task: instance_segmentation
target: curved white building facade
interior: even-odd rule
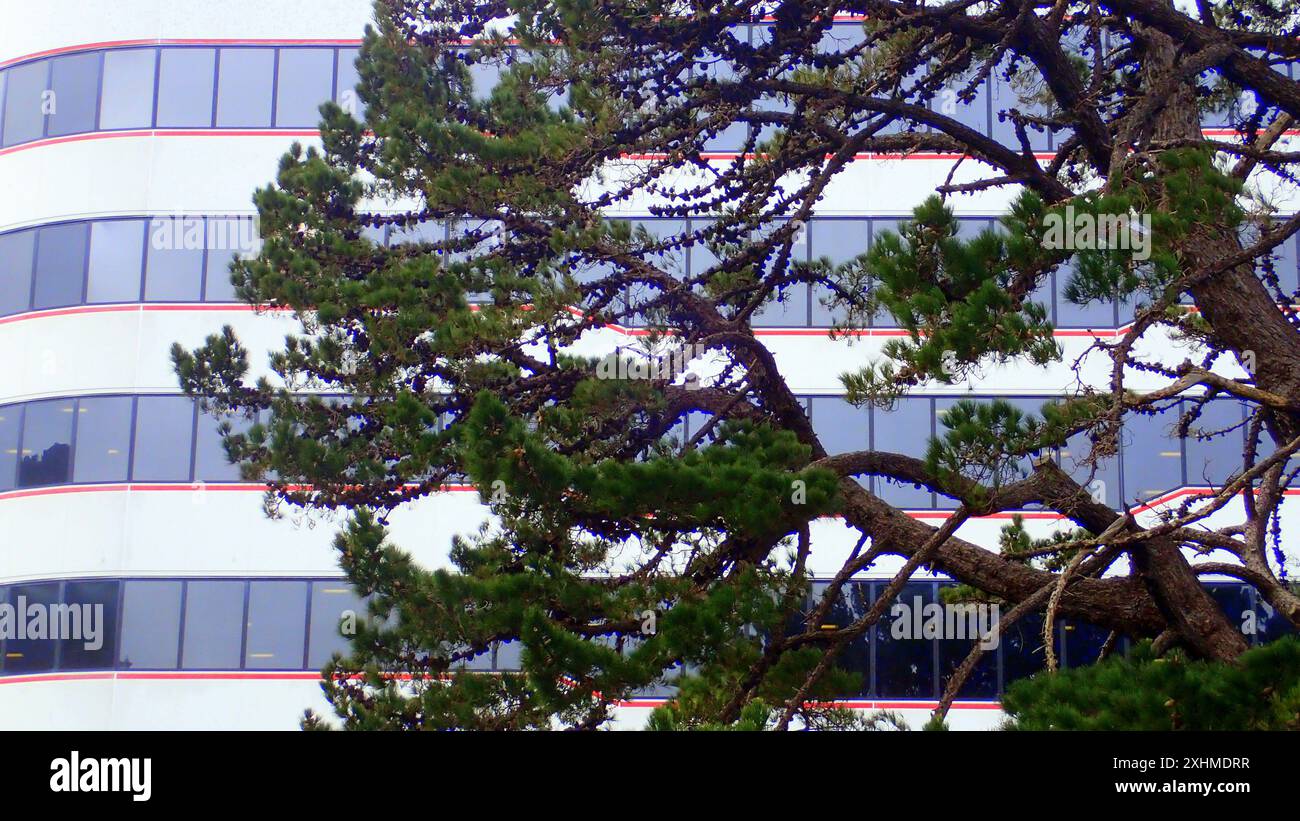
[[[252,192],[274,178],[278,159],[291,143],[315,141],[315,106],[327,99],[348,100],[357,45],[371,10],[369,0],[175,2],[60,0],[30,3],[0,2],[0,363],[0,582],[5,602],[102,604],[102,643],[7,638],[0,667],[0,728],[293,728],[305,708],[326,711],[316,672],[340,642],[333,630],[340,612],[357,604],[341,577],[331,544],[334,522],[324,517],[270,519],[263,512],[263,487],[245,482],[225,461],[213,423],[180,396],[168,353],[173,341],[191,347],[228,324],[254,352],[275,346],[298,326],[288,317],[234,303],[224,265],[245,247]],[[1001,369],[971,383],[908,398],[893,413],[852,409],[840,399],[839,373],[858,366],[898,331],[884,322],[846,341],[826,338],[827,313],[811,289],[765,311],[755,322],[834,451],[879,446],[920,454],[947,405],[961,396],[1006,396],[1030,409],[1086,380],[1106,381],[1108,362],[1070,366],[1098,335],[1109,336],[1125,324],[1124,306],[1082,309],[1060,300],[1061,281],[1043,289],[1067,357],[1058,367]],[[803,238],[804,254],[844,259],[856,255],[946,178],[951,157],[862,157],[833,186]],[[1134,428],[1098,488],[1109,503],[1152,510],[1221,475],[1240,449],[1169,439],[1162,430]],[[963,651],[921,641],[892,646],[886,629],[859,648],[868,682],[853,706],[891,707],[920,724]],[[431,566],[442,562],[451,534],[475,529],[485,514],[473,492],[454,488],[393,517],[394,540]],[[991,725],[1001,687],[1036,664],[1032,630],[1008,639],[950,719],[955,727]],[[829,577],[852,542],[838,523],[827,519],[814,528],[816,572]],[[942,521],[949,501],[914,488],[879,486],[882,496],[927,520]],[[1006,193],[987,193],[958,202],[965,228],[976,232],[1004,210]],[[977,127],[998,132],[994,109],[1002,90],[992,81],[960,114]],[[1083,625],[1061,625],[1065,658],[1086,661],[1097,640]],[[1249,592],[1226,586],[1218,596],[1236,614],[1257,610],[1270,630],[1280,630]],[[990,544],[1009,515],[967,523],[961,535]],[[609,349],[637,334],[637,329],[609,328],[590,344]],[[1295,289],[1297,256],[1294,238],[1277,267]],[[904,595],[934,600],[934,582],[924,580]],[[1034,528],[1052,528],[1056,516],[1027,511]],[[630,721],[655,702],[649,698],[625,706]],[[846,20],[836,31],[850,38],[858,24]],[[505,648],[486,664],[510,665]],[[642,212],[621,215],[657,227]]]

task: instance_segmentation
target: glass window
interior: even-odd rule
[[[245,651],[245,669],[302,669],[304,657],[308,583],[301,581],[252,581],[249,586],[246,653]]]
[[[230,266],[236,257],[245,258],[255,256],[261,245],[254,220],[246,218],[231,219],[208,219],[207,224],[207,244],[208,248],[205,269],[204,302],[239,302],[231,276]]]
[[[1102,460],[1093,475],[1093,467],[1083,461],[1088,458],[1092,449],[1092,442],[1087,431],[1073,435],[1069,438],[1065,447],[1059,450],[1061,468],[1083,485],[1090,494],[1102,503],[1114,508],[1120,505],[1119,473],[1118,460],[1112,457]]]
[[[170,301],[183,302],[198,301],[201,297],[204,244],[204,221],[200,217],[175,219],[155,219],[150,222],[144,300],[149,301]]]
[[[1247,585],[1236,583],[1216,583],[1206,585],[1207,591],[1223,611],[1229,622],[1236,628],[1242,631],[1248,641],[1254,641],[1259,632],[1257,621],[1252,621],[1253,615],[1249,615],[1254,608],[1255,598],[1253,589]]]
[[[1242,407],[1235,399],[1216,399],[1205,403],[1198,418],[1189,427],[1187,437],[1184,441],[1187,455],[1186,474],[1188,483],[1193,486],[1222,486],[1228,477],[1242,469],[1245,438]],[[1187,414],[1195,407],[1192,401],[1183,401],[1182,412]],[[1218,434],[1198,441],[1197,434],[1203,436]]]
[[[311,586],[311,606],[309,644],[307,666],[312,669],[321,669],[335,652],[346,656],[350,650],[349,639],[341,632],[349,626],[343,622],[347,617],[354,625],[366,617],[367,611],[364,603],[346,581],[314,581]]]
[[[194,406],[190,398],[173,396],[145,396],[138,398],[132,476],[134,481],[187,481],[190,476],[190,451]]]
[[[24,407],[20,404],[12,404],[0,407],[0,492],[13,489],[16,485],[20,426]]]
[[[1009,118],[1000,121],[999,114],[1014,109],[1025,115],[1047,115],[1046,106],[1032,99],[1041,91],[1042,83],[1036,72],[1026,69],[1023,60],[1018,71],[1009,81],[1006,76],[1008,63],[1004,63],[991,72],[989,80],[989,93],[991,101],[991,138],[1017,151],[1023,150],[1015,129],[1014,122]],[[1050,150],[1051,141],[1047,131],[1026,126],[1025,131],[1032,151],[1041,152]]]
[[[1177,421],[1175,411],[1154,415],[1129,414],[1125,417],[1122,442],[1123,447],[1124,493],[1126,500],[1133,502],[1146,502],[1182,485],[1182,458],[1181,443],[1171,430]]]
[[[52,60],[51,83],[53,94],[50,107],[47,132],[49,136],[56,136],[88,132],[95,130],[97,101],[99,86],[100,54],[96,52],[59,57]]]
[[[314,128],[320,120],[319,106],[330,99],[332,86],[334,53],[332,49],[312,49],[280,48],[276,94],[276,126]]]
[[[229,421],[233,433],[245,432],[252,426],[252,422],[240,414],[219,417],[211,413],[205,413],[200,411],[198,415],[195,457],[195,479],[205,481],[239,481],[241,477],[238,466],[230,463],[224,447],[223,439],[218,427],[222,421]]]
[[[769,301],[757,309],[750,317],[751,327],[805,327],[808,323],[809,286],[803,282],[784,286],[779,292],[779,299],[769,296]],[[794,264],[808,260],[808,238],[806,229],[795,233],[785,274],[792,274]],[[763,276],[769,276],[781,250],[778,245],[769,256],[763,270]],[[775,227],[783,227],[786,221],[782,220]]]
[[[1014,681],[1031,676],[1046,667],[1045,644],[1043,637],[1043,613],[1031,613],[1023,616],[1004,630],[1001,643],[1004,688]]]
[[[810,255],[812,259],[827,258],[835,265],[840,265],[855,257],[868,251],[871,235],[871,222],[864,219],[823,219],[812,219],[810,227]],[[830,299],[831,290],[822,284],[813,284],[812,289],[812,325],[816,327],[829,327],[845,317],[844,308],[829,309],[823,302]]]
[[[275,50],[268,48],[229,48],[220,50],[216,120],[217,127],[257,127],[270,125],[272,114],[272,88],[274,73]]]
[[[973,98],[968,102],[959,98],[959,94],[965,92],[973,77],[969,74],[961,78],[952,80],[939,92],[931,103],[931,108],[939,114],[956,120],[960,123],[984,135],[989,134],[989,96],[987,79],[979,81],[976,85]]]
[[[29,403],[25,411],[22,439],[22,455],[19,471],[19,487],[29,487],[66,483],[69,479],[72,433],[75,399],[61,399]]]
[[[87,303],[134,302],[140,300],[142,259],[144,248],[144,220],[103,220],[92,222],[91,229],[87,290]]]
[[[357,90],[360,78],[355,64],[359,54],[359,49],[339,49],[337,56],[336,82],[335,89],[335,101],[343,110],[358,120],[365,120],[365,106]]]
[[[925,637],[925,619],[938,611],[933,607],[927,614],[926,607],[935,603],[934,584],[926,582],[912,582],[905,585],[875,627],[876,655],[876,695],[881,698],[902,698],[927,699],[936,697],[934,667],[935,639]],[[874,593],[878,596],[885,588],[884,583],[876,583]]]
[[[125,581],[119,659],[122,669],[177,669],[178,657],[181,617],[182,581]]]
[[[961,638],[954,634],[938,641],[940,671],[939,694],[944,692],[951,677],[965,660],[981,636],[996,633],[997,625],[994,608],[998,605],[983,605],[958,603],[945,607],[945,622],[951,606],[954,625],[959,625],[965,636]],[[998,693],[999,655],[996,647],[986,648],[975,667],[958,693],[960,699],[995,699]]]
[[[1297,253],[1297,245],[1300,241],[1300,237],[1293,235],[1273,250],[1275,271],[1284,294],[1290,298],[1294,296],[1300,284],[1297,279],[1300,274],[1300,260]]]
[[[1055,276],[1057,325],[1064,328],[1107,329],[1117,327],[1115,302],[1094,300],[1080,306],[1066,298],[1066,290],[1071,280],[1076,276],[1075,269],[1078,259],[1074,257],[1066,262],[1057,269]]]
[[[8,146],[39,139],[44,135],[45,114],[49,106],[48,85],[49,60],[41,60],[10,68],[5,72],[7,76],[3,116],[3,145]]]
[[[155,49],[108,50],[104,53],[103,76],[103,85],[100,104],[99,127],[104,130],[119,129],[147,128],[152,125],[157,54]]]
[[[870,449],[870,409],[854,407],[841,397],[813,397],[811,421],[815,432],[829,455],[866,450]]]
[[[1099,657],[1106,640],[1110,634],[1110,630],[1083,622],[1066,619],[1061,619],[1061,628],[1063,652],[1060,660],[1063,667],[1080,667],[1095,663]],[[1115,647],[1109,655],[1114,658],[1119,655]]]
[[[78,406],[76,436],[76,453],[73,482],[118,482],[128,480],[131,421],[133,401],[131,397],[92,397],[79,400]]]
[[[0,315],[19,313],[27,310],[30,305],[31,278],[36,236],[36,230],[26,230],[0,235]]]
[[[81,304],[86,261],[89,231],[87,223],[70,223],[39,228],[35,268],[34,307],[39,309]]]
[[[873,603],[870,583],[860,582],[848,582],[841,587],[840,595],[820,625],[810,624],[802,625],[800,629],[841,629],[849,626],[865,615]],[[869,632],[846,644],[835,660],[835,668],[855,674],[858,678],[858,686],[846,692],[836,693],[838,697],[857,697],[869,695],[871,691],[870,665],[871,651],[871,637]],[[829,584],[816,582],[812,587],[812,595],[809,611],[810,615],[820,606]]]
[[[114,580],[96,580],[92,581],[70,581],[65,585],[64,600],[67,623],[72,629],[60,633],[61,643],[59,669],[112,669],[116,653],[118,582]]]
[[[899,400],[893,410],[874,409],[873,445],[875,449],[902,454],[920,459],[924,459],[931,433],[931,407],[929,398],[904,398]],[[905,508],[930,509],[934,506],[932,495],[927,488],[877,478],[875,485],[878,495],[889,504]]]
[[[216,50],[209,48],[165,48],[161,50],[157,108],[157,126],[161,128],[178,127],[208,127],[212,125],[213,90]]]
[[[186,669],[240,669],[244,617],[245,581],[191,581],[186,584],[182,665]]]
[[[4,641],[4,669],[6,673],[30,673],[54,670],[56,650],[58,642],[50,638],[48,621],[40,637],[36,637],[29,631],[36,626],[29,624],[28,638],[9,638]],[[49,607],[59,602],[59,583],[40,583],[15,585],[10,587],[8,601],[17,613],[24,613],[34,605],[48,613]]]
[[[497,645],[495,663],[495,669],[505,671],[517,671],[522,669],[522,658],[523,646],[519,641],[511,640]]]

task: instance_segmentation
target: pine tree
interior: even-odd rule
[[[1298,56],[1294,13],[1262,0],[1213,5],[1213,20],[1156,0],[1062,4],[1041,15],[1018,1],[936,7],[886,0],[852,3],[559,0],[502,2],[379,0],[358,61],[365,116],[323,105],[321,149],[294,147],[256,199],[264,248],[232,269],[243,300],[290,309],[303,328],[269,359],[277,380],[250,380],[250,353],[228,328],[195,351],[172,350],[181,386],[216,411],[260,420],[225,443],[248,477],[269,482],[271,504],[351,511],[337,544],[343,569],[374,610],[344,657],[326,667],[324,689],[346,727],[455,728],[602,727],[614,701],[672,680],[681,695],[653,721],[659,727],[841,726],[819,703],[856,685],[834,662],[843,646],[872,627],[906,578],[923,565],[949,574],[974,594],[1182,647],[1189,656],[1232,664],[1247,646],[1197,581],[1207,571],[1242,578],[1291,622],[1300,625],[1300,600],[1288,586],[1278,513],[1300,442],[1300,335],[1269,253],[1300,228],[1252,199],[1261,178],[1287,178],[1298,158],[1281,144],[1300,109],[1300,85],[1276,67]],[[829,455],[772,354],[753,335],[750,319],[799,284],[818,285],[846,333],[885,311],[906,333],[842,380],[851,402],[887,407],[906,393],[1005,362],[1059,363],[1050,314],[1033,295],[1054,271],[1076,304],[1120,299],[1137,307],[1133,325],[1096,349],[1114,376],[1030,415],[999,401],[959,403],[923,460],[881,449]],[[1161,413],[1187,437],[1226,436],[1197,426],[1205,401],[1229,397],[1245,407],[1248,446],[1233,482],[1148,523],[1102,503],[1050,458],[1071,436],[1087,435],[1094,461],[1113,456],[1125,416]],[[791,249],[826,189],[859,154],[943,152],[984,169],[972,182],[949,179],[861,258],[799,262]],[[386,514],[455,481],[473,482],[496,521],[447,547],[453,571],[422,568],[386,537]],[[647,347],[707,350],[707,378],[602,379],[586,341],[607,325],[648,324]],[[1152,214],[1149,256],[1119,248],[1065,249],[1052,236],[1067,213],[1106,218]],[[1044,541],[1009,532],[1004,553],[954,535],[970,517],[1032,506],[1060,512],[1073,528]],[[830,631],[820,625],[849,577],[885,555],[904,556],[903,570],[864,618]],[[835,514],[862,539],[808,613],[811,521]],[[1007,145],[963,124],[944,106],[995,73],[1023,91],[994,115],[1016,134]],[[858,477],[925,486],[961,503],[941,527],[914,520],[862,486]],[[1012,199],[998,229],[959,239],[952,204],[959,195],[1002,190]],[[649,192],[656,216],[713,215],[713,222],[656,237],[604,215]],[[506,641],[522,644],[522,673],[501,676],[448,675]],[[1204,138],[1199,111],[1249,93],[1236,141]],[[736,122],[752,126],[741,157],[709,164],[708,140]],[[1193,351],[1182,363],[1148,358],[1137,344],[1156,334],[1177,334]],[[826,42],[835,14],[865,14],[861,42]],[[688,247],[719,260],[688,280],[674,260]],[[1227,526],[1207,518],[1246,491],[1248,516]],[[767,19],[768,38],[736,37],[736,25]],[[687,442],[677,432],[690,414],[713,419]],[[1032,149],[1048,133],[1057,149],[1043,162]],[[408,235],[404,243],[377,244],[378,229]],[[1227,557],[1192,566],[1190,553]]]

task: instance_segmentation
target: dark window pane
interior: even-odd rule
[[[1262,644],[1287,636],[1295,636],[1297,632],[1296,628],[1284,615],[1261,597],[1258,601],[1259,623],[1257,634],[1257,641]]]
[[[931,407],[929,398],[904,398],[899,400],[893,410],[875,409],[873,437],[874,449],[897,453],[923,459],[931,436]],[[893,505],[908,508],[930,509],[934,504],[931,493],[927,488],[880,479],[876,480],[877,491],[883,500]]]
[[[350,650],[349,639],[342,634],[342,629],[349,626],[343,622],[346,617],[354,625],[363,619],[367,612],[363,601],[344,580],[313,582],[311,586],[311,605],[308,668],[318,669],[324,666],[335,652],[346,656]]]
[[[101,130],[144,128],[152,126],[156,61],[156,51],[152,49],[110,50],[104,53],[103,82],[99,126]]]
[[[320,119],[319,106],[330,99],[332,81],[334,53],[332,49],[305,49],[288,48],[280,50],[276,96],[276,125],[280,127],[315,127]]]
[[[1222,486],[1231,475],[1242,470],[1245,435],[1241,405],[1235,400],[1220,399],[1207,402],[1202,406],[1200,415],[1189,427],[1185,444],[1187,455],[1186,473],[1188,483],[1193,486]],[[1185,400],[1181,405],[1184,413],[1192,411],[1194,403]]]
[[[842,629],[852,624],[868,611],[872,603],[870,582],[848,582],[841,587],[840,595],[827,613],[821,624],[803,624],[802,629]],[[856,675],[856,686],[844,692],[834,694],[838,697],[858,697],[870,694],[870,634],[865,634],[845,645],[835,661],[836,668]],[[829,584],[816,582],[812,587],[812,596],[809,610],[810,614],[820,607]]]
[[[139,300],[145,224],[144,220],[105,220],[92,223],[91,232],[87,290],[87,303],[134,302]]]
[[[16,485],[20,426],[23,410],[22,404],[13,404],[0,407],[0,491],[12,490]]]
[[[1070,620],[1061,620],[1061,629],[1063,636],[1063,650],[1062,665],[1070,667],[1079,667],[1088,665],[1096,662],[1107,638],[1110,634],[1110,630],[1087,623]],[[1111,650],[1110,656],[1114,657],[1119,655],[1117,647]]]
[[[207,243],[208,249],[205,267],[205,287],[203,299],[207,302],[239,302],[231,276],[230,267],[235,258],[255,256],[261,245],[254,220],[247,218],[231,219],[209,219],[207,223]]]
[[[0,315],[19,313],[28,310],[30,303],[31,278],[36,236],[36,230],[27,230],[0,235]]]
[[[220,49],[216,121],[217,127],[262,127],[271,125],[272,89],[274,70],[275,50],[267,48]]]
[[[88,242],[87,223],[71,223],[39,228],[35,272],[34,307],[38,309],[81,304]]]
[[[903,698],[926,699],[935,697],[934,657],[935,639],[925,637],[924,626],[927,615],[926,606],[935,603],[934,584],[913,581],[905,585],[878,623],[875,630],[876,652],[876,678],[877,696],[881,698]],[[875,595],[879,595],[885,586],[882,582],[875,586]]]
[[[1260,632],[1258,619],[1253,611],[1255,600],[1252,588],[1241,583],[1216,583],[1206,585],[1207,591],[1224,612],[1229,622],[1236,628],[1242,631],[1248,641],[1253,641]]]
[[[1016,680],[1028,677],[1044,669],[1046,664],[1045,645],[1043,638],[1043,617],[1041,613],[1032,613],[1022,617],[1004,631],[1001,643],[1004,688]]]
[[[209,48],[164,48],[161,53],[158,89],[157,127],[209,127],[212,123],[213,91],[216,51]]]
[[[92,397],[78,400],[76,456],[74,463],[74,482],[115,482],[127,480],[132,408],[132,397]]]
[[[173,669],[177,668],[180,628],[182,581],[126,581],[124,585],[124,596],[119,660],[123,669]]]
[[[249,588],[248,629],[245,665],[246,669],[302,669],[307,612],[307,583],[299,581],[252,581]]]
[[[1182,485],[1182,464],[1181,443],[1171,430],[1177,421],[1175,411],[1154,415],[1131,414],[1125,417],[1122,441],[1123,448],[1124,492],[1127,502],[1146,502]]]
[[[58,643],[50,637],[48,619],[42,618],[45,627],[40,628],[40,637],[33,636],[35,626],[31,608],[48,616],[50,606],[59,603],[59,583],[41,583],[37,584],[21,584],[10,587],[8,601],[17,613],[27,613],[27,639],[9,638],[4,641],[4,672],[9,673],[31,673],[53,670],[55,661],[55,653]]]
[[[940,680],[938,684],[940,695],[946,690],[950,678],[962,664],[975,645],[983,636],[996,635],[997,627],[993,605],[982,605],[975,603],[957,603],[945,607],[945,621],[951,612],[953,621],[966,638],[960,638],[955,634],[939,640]],[[998,694],[998,651],[996,646],[986,646],[985,650],[958,694],[959,699],[995,699]]]
[[[184,481],[189,479],[190,455],[194,405],[187,397],[156,397],[146,396],[138,398],[132,478],[136,481]]]
[[[49,63],[46,59],[8,69],[7,75],[3,117],[3,145],[8,146],[39,139],[43,136],[45,116],[49,100],[47,93]]]
[[[240,669],[245,583],[241,581],[192,581],[187,583],[182,654],[182,666],[186,669]]]
[[[64,598],[69,624],[80,627],[80,634],[74,629],[61,634],[60,669],[113,669],[116,648],[117,604],[119,582],[111,580],[69,582],[65,585]]]
[[[337,56],[337,77],[335,93],[335,100],[342,109],[358,120],[364,120],[365,114],[365,105],[356,89],[360,80],[355,64],[359,54],[359,49],[339,49]]]
[[[146,268],[145,301],[198,301],[201,296],[204,240],[204,220],[197,218],[155,219],[149,223],[149,245]]]
[[[52,63],[51,87],[54,93],[48,124],[48,135],[53,136],[90,132],[95,129],[100,57],[99,53],[87,53],[55,58]]]
[[[73,414],[75,400],[63,399],[29,403],[26,408],[22,445],[22,458],[19,470],[19,487],[27,487],[49,485],[69,482],[69,476]]]

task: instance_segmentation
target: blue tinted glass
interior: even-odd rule
[[[854,407],[841,397],[812,397],[812,423],[815,432],[829,455],[868,450],[870,446],[870,409]]]
[[[92,581],[70,581],[64,587],[64,604],[70,606],[66,613],[70,629],[60,634],[59,669],[112,669],[116,655],[118,582],[114,580],[96,580]]]
[[[104,53],[102,98],[100,104],[99,127],[104,130],[117,129],[148,128],[152,123],[154,103],[154,83],[157,58],[155,49],[110,50]]]
[[[100,53],[88,53],[55,58],[52,62],[51,87],[54,94],[50,108],[47,133],[51,136],[56,136],[94,131],[96,122],[96,110],[99,85]]]
[[[1253,612],[1255,601],[1254,590],[1247,585],[1236,583],[1213,583],[1206,585],[1208,592],[1223,611],[1228,620],[1235,628],[1242,630],[1248,641],[1256,639],[1258,622]]]
[[[185,397],[167,397],[145,396],[138,398],[137,405],[132,479],[136,481],[187,481],[190,476],[190,456],[194,406],[192,401]]]
[[[195,479],[205,481],[237,481],[241,478],[238,466],[231,464],[225,451],[219,426],[223,420],[230,423],[232,433],[246,432],[253,423],[243,416],[219,417],[210,413],[200,412],[198,417],[195,459]]]
[[[1061,625],[1063,651],[1060,655],[1061,665],[1068,667],[1079,667],[1088,665],[1096,662],[1105,643],[1110,634],[1110,630],[1090,624],[1073,620],[1063,619]],[[1118,655],[1113,648],[1110,656]]]
[[[12,490],[16,485],[17,475],[19,437],[23,406],[19,404],[0,406],[0,491]]]
[[[819,218],[810,221],[810,258],[815,259],[826,257],[834,264],[838,265],[868,251],[871,233],[871,222],[864,219],[840,219]],[[830,308],[824,303],[830,300],[832,291],[822,283],[813,284],[811,296],[812,327],[829,327],[838,321],[842,321],[846,313],[842,307]]]
[[[1172,412],[1152,416],[1131,414],[1124,418],[1123,450],[1124,494],[1129,502],[1145,502],[1182,485],[1182,464],[1181,443],[1171,428],[1177,424],[1176,413]]]
[[[146,301],[196,301],[200,299],[202,284],[204,244],[204,222],[201,217],[178,219],[153,219],[149,225],[149,244],[146,261],[146,273],[144,297]]]
[[[1085,489],[1101,502],[1112,507],[1118,507],[1120,502],[1119,472],[1117,460],[1113,457],[1102,460],[1094,475],[1091,467],[1083,462],[1089,457],[1092,445],[1087,432],[1076,434],[1068,439],[1066,446],[1059,451],[1061,467],[1077,481],[1085,485]]]
[[[1294,301],[1294,296],[1300,286],[1298,279],[1300,275],[1300,260],[1297,253],[1297,246],[1300,242],[1300,236],[1293,235],[1284,242],[1274,249],[1274,269],[1278,277],[1280,286],[1284,294]]]
[[[1043,637],[1043,617],[1041,613],[1033,613],[1023,616],[1004,630],[1001,642],[1001,646],[1004,688],[1019,679],[1026,678],[1044,669],[1046,665],[1045,644]]]
[[[75,403],[74,399],[62,399],[29,403],[26,408],[22,442],[22,456],[19,468],[19,487],[29,487],[65,483],[69,481],[72,431]]]
[[[39,309],[81,304],[88,243],[88,225],[84,223],[68,223],[39,229],[35,270],[34,307]]]
[[[805,283],[793,283],[779,290],[777,298],[771,298],[751,315],[750,322],[753,327],[802,327],[808,325],[809,286]],[[794,273],[794,264],[808,260],[808,233],[805,227],[794,234],[788,262],[782,274],[788,276]],[[769,256],[762,271],[763,277],[770,276],[782,248],[778,244]],[[782,220],[774,224],[774,229],[786,226],[787,222]]]
[[[207,222],[207,256],[205,268],[204,302],[239,302],[232,280],[230,266],[235,259],[255,256],[260,246],[260,238],[257,234],[255,221],[250,218],[224,219],[211,218]]]
[[[308,586],[305,581],[251,581],[249,588],[245,669],[302,669],[304,660]]]
[[[925,621],[937,613],[943,618],[941,610],[929,606],[935,604],[934,584],[925,582],[913,582],[905,585],[875,627],[876,655],[876,695],[881,698],[929,699],[935,697],[935,639],[925,637]],[[874,593],[879,596],[886,585],[877,582]]]
[[[1245,438],[1241,405],[1236,400],[1220,399],[1205,403],[1198,418],[1189,426],[1188,435],[1184,441],[1187,455],[1187,481],[1192,486],[1222,486],[1230,475],[1242,469]],[[1195,405],[1190,400],[1182,404],[1183,413],[1190,412]]]
[[[0,235],[0,315],[4,315],[23,312],[29,308],[30,302],[31,278],[36,236],[36,230],[27,230]]]
[[[931,405],[929,398],[901,398],[893,410],[874,409],[873,445],[875,449],[924,459],[931,434]],[[915,509],[931,509],[934,505],[932,495],[928,489],[878,478],[875,484],[878,495],[891,505]]]
[[[87,303],[135,302],[140,299],[142,257],[144,252],[145,224],[144,220],[103,220],[92,223],[91,230],[87,290]]]
[[[1056,298],[1057,325],[1064,328],[1079,328],[1104,329],[1116,327],[1115,307],[1112,301],[1092,301],[1084,305],[1078,305],[1068,300],[1065,295],[1068,284],[1075,275],[1074,269],[1075,259],[1063,264],[1056,272],[1057,293]]]
[[[1046,116],[1046,106],[1032,99],[1041,90],[1042,82],[1041,78],[1028,62],[1021,60],[1019,70],[1009,81],[1005,75],[1008,63],[1004,61],[990,74],[989,89],[992,110],[991,125],[991,137],[1016,151],[1023,151],[1022,145],[1016,133],[1014,122],[1009,118],[1000,120],[998,116],[1014,109],[1024,115]],[[1025,131],[1032,151],[1040,152],[1049,150],[1051,143],[1050,137],[1045,131],[1026,126]]]
[[[800,625],[800,630],[822,630],[843,629],[853,624],[870,609],[872,602],[869,582],[849,582],[842,586],[838,597],[820,624]],[[835,660],[836,668],[856,674],[857,686],[844,692],[834,693],[838,697],[857,697],[870,694],[871,681],[870,677],[871,641],[870,630],[861,636],[847,643]],[[829,585],[825,583],[815,583],[812,587],[809,614],[820,608]]]
[[[989,96],[987,79],[978,81],[972,90],[973,96],[969,102],[962,99],[973,79],[973,73],[950,81],[939,93],[931,103],[931,108],[939,114],[956,120],[960,123],[984,135],[989,134]]]
[[[511,641],[500,643],[497,647],[494,665],[497,670],[514,671],[521,669],[523,648],[519,641]]]
[[[243,581],[192,581],[187,583],[182,654],[183,669],[240,669],[245,585]]]
[[[122,669],[176,669],[178,662],[182,589],[181,581],[126,581],[124,585],[122,623],[119,658]]]
[[[30,634],[25,639],[9,638],[4,641],[4,672],[9,673],[29,673],[46,671],[54,669],[57,641],[50,640],[47,623],[45,628],[46,634],[36,638]],[[59,583],[40,583],[36,584],[21,584],[10,587],[8,601],[17,613],[28,613],[30,608],[34,606],[48,613],[50,606],[59,603]]]
[[[276,125],[280,127],[295,127],[308,128],[315,127],[320,119],[319,106],[330,99],[333,79],[334,52],[330,49],[309,49],[288,48],[280,49],[276,93]]]
[[[982,605],[960,603],[945,607],[945,624],[950,614],[956,630],[938,641],[940,672],[939,690],[941,695],[945,690],[950,678],[962,664],[981,636],[996,635],[995,605]],[[997,697],[999,682],[999,654],[996,646],[987,647],[957,696],[963,699],[992,699]]]
[[[359,49],[339,49],[337,57],[335,101],[343,110],[359,120],[365,120],[365,105],[356,89],[361,81],[355,64],[359,54]]]
[[[48,105],[48,82],[49,60],[42,60],[7,69],[6,94],[4,102],[2,143],[7,146],[39,139],[44,135],[45,115]]]
[[[262,127],[271,125],[275,49],[266,48],[220,49],[217,99],[216,122],[217,127]]]
[[[350,650],[350,642],[342,631],[360,622],[367,614],[364,602],[344,580],[313,582],[311,586],[311,615],[307,666],[311,669],[318,669],[324,666],[335,652],[346,656]]]
[[[131,424],[133,401],[131,397],[87,397],[79,400],[78,408],[73,482],[119,482],[128,480]]]
[[[212,125],[213,89],[215,73],[216,50],[209,48],[164,48],[161,54],[158,86],[157,127],[207,127]]]

